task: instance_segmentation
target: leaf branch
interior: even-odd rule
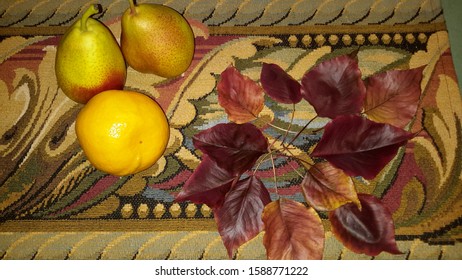
[[[275,185],[276,194],[278,189],[277,182],[276,169],[274,161],[273,155],[270,150],[270,156],[272,164],[273,169],[273,173]]]

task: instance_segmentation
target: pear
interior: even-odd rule
[[[162,77],[169,78],[175,77],[181,74],[187,70],[192,61],[195,47],[194,36],[192,29],[187,21],[182,15],[172,8],[158,4],[142,4],[136,5],[133,0],[129,0],[130,6],[124,13],[121,20],[122,27],[121,34],[121,49],[128,65],[139,72],[155,74]]]
[[[101,5],[91,5],[85,12],[82,17],[71,26],[63,36],[58,44],[55,63],[55,71],[58,85],[69,98],[79,103],[85,104],[95,95],[106,90],[117,89],[123,89],[126,80],[127,72],[126,64],[120,48],[116,40],[110,30],[102,23],[90,17],[101,12]]]

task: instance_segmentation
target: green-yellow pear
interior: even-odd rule
[[[143,4],[135,5],[134,0],[129,0],[130,6],[124,13],[122,17],[121,46],[122,51],[128,65],[139,72],[155,74],[162,77],[171,78],[179,75],[186,71],[193,59],[195,46],[194,35],[190,25],[184,17],[175,10],[167,6],[156,4]]]
[[[68,97],[77,102],[85,104],[95,95],[106,90],[117,89],[123,89],[126,80],[127,70],[125,61],[119,45],[110,30],[102,23],[90,17],[98,13],[102,10],[100,5],[91,5],[86,11],[82,17],[69,28],[59,42],[57,49],[55,65],[55,69],[58,85]]]

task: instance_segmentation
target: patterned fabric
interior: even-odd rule
[[[174,198],[200,161],[200,154],[192,146],[192,136],[216,124],[228,121],[225,112],[217,103],[216,77],[231,63],[251,79],[258,80],[262,62],[278,64],[297,80],[319,61],[350,52],[359,47],[359,65],[364,77],[391,69],[425,67],[419,110],[408,130],[421,132],[425,136],[414,138],[374,180],[356,180],[358,191],[378,195],[393,214],[398,242],[402,255],[381,254],[375,259],[462,259],[462,219],[462,103],[452,61],[441,5],[437,0],[280,1],[276,0],[254,1],[165,1],[187,17],[207,25],[209,33],[195,24],[196,52],[192,66],[182,77],[170,80],[129,70],[126,87],[155,97],[165,110],[171,126],[171,137],[165,155],[151,168],[133,176],[115,177],[96,170],[86,159],[77,141],[74,129],[76,115],[83,106],[68,99],[57,86],[54,71],[56,47],[62,33],[81,15],[88,5],[77,1],[6,1],[0,4],[0,153],[0,259],[226,259],[227,255],[216,228],[211,209],[204,205],[174,202]],[[302,179],[293,168],[294,162],[276,161],[279,195],[304,202],[299,186]],[[273,120],[275,125],[286,128],[289,124],[291,107],[268,101],[256,125]],[[126,1],[100,1],[105,10],[100,19],[109,26],[118,39],[120,35],[120,15],[128,6]],[[355,254],[342,246],[329,232],[329,222],[325,219],[326,237],[325,259],[361,259],[370,257]],[[266,257],[261,234],[238,249],[235,259],[259,259]],[[297,104],[294,126],[302,126],[316,114],[306,101]],[[274,187],[272,165],[261,165],[257,174],[270,190]],[[295,144],[300,155],[317,139],[300,138]],[[328,120],[318,118],[315,126],[323,126]]]

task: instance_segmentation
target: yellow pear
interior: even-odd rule
[[[55,69],[58,85],[68,97],[77,102],[85,104],[95,95],[106,90],[117,89],[123,89],[126,79],[127,72],[126,65],[122,52],[116,40],[110,30],[102,23],[90,17],[102,11],[100,5],[91,5],[86,11],[83,16],[68,29],[59,42],[57,49],[55,65]]]
[[[155,74],[162,77],[171,78],[182,74],[189,66],[193,58],[195,45],[194,40],[194,35],[190,25],[182,15],[170,7],[158,4],[142,4],[136,5],[133,0],[129,0],[130,6],[124,13],[122,17],[121,48],[124,56],[128,65],[139,72]]]

